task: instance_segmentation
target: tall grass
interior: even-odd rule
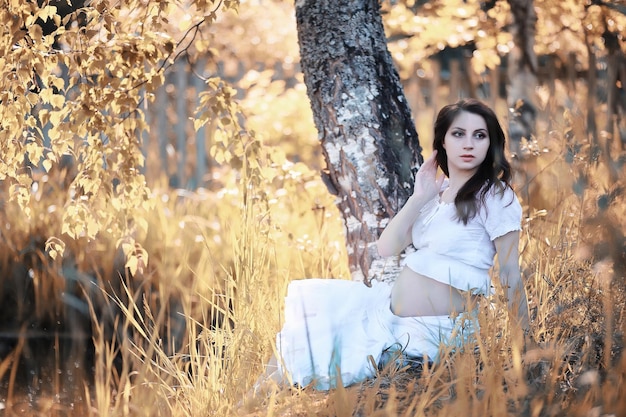
[[[104,338],[96,338],[96,375],[93,397],[99,401],[96,415],[127,415],[130,409],[133,415],[160,415],[187,416],[210,415],[223,416],[231,413],[263,370],[263,364],[272,354],[272,340],[280,321],[282,295],[289,280],[313,273],[317,276],[327,276],[341,270],[338,253],[323,247],[318,250],[320,254],[328,253],[312,262],[306,261],[303,245],[318,247],[333,244],[319,219],[318,211],[332,211],[332,201],[320,208],[316,190],[322,190],[323,185],[313,178],[299,184],[314,190],[309,196],[313,204],[307,209],[301,206],[300,221],[304,218],[314,227],[306,226],[300,229],[301,235],[288,237],[271,216],[284,216],[283,211],[272,209],[273,204],[292,211],[293,197],[281,191],[282,199],[269,199],[265,193],[249,185],[249,179],[232,177],[240,185],[228,184],[231,203],[222,213],[218,234],[213,230],[219,226],[206,223],[201,206],[210,202],[193,194],[185,197],[194,200],[195,216],[183,216],[186,233],[195,233],[195,237],[179,241],[183,244],[171,258],[163,253],[160,258],[166,272],[169,261],[178,279],[189,277],[181,282],[160,279],[171,289],[169,293],[159,292],[162,300],[175,293],[183,309],[178,312],[185,321],[185,339],[179,350],[168,354],[161,343],[165,338],[158,330],[170,328],[170,317],[163,311],[155,318],[147,302],[141,312],[137,299],[140,294],[125,286],[126,297],[113,297],[112,301],[120,311],[118,327],[134,337],[124,339],[117,350],[110,348],[113,344]],[[179,238],[153,236],[145,240],[148,253],[158,253],[159,242],[178,242]],[[111,357],[121,356],[124,366],[113,381],[107,375],[116,373]],[[169,234],[168,221],[161,219],[162,231]],[[198,244],[197,253],[187,245],[192,240]],[[154,215],[160,218],[165,211],[156,210]],[[118,392],[116,399],[105,393]],[[284,179],[281,185],[289,186],[290,180]],[[228,257],[220,258],[217,253],[227,253]]]
[[[115,242],[104,234],[98,242],[74,242],[68,245],[63,262],[52,262],[43,249],[46,237],[60,233],[61,210],[54,199],[62,197],[50,179],[42,178],[36,213],[49,213],[21,222],[16,205],[6,201],[3,223],[12,225],[2,243],[3,295],[17,304],[12,319],[17,327],[13,331],[5,308],[4,335],[16,342],[6,344],[9,350],[0,365],[1,378],[0,405],[7,410],[46,415],[50,410],[41,404],[50,402],[64,412],[84,415],[223,415],[251,386],[271,352],[271,341],[280,321],[280,301],[288,280],[310,276],[327,277],[347,277],[340,218],[320,179],[303,165],[284,164],[273,179],[274,192],[245,185],[251,182],[235,173],[225,173],[218,191],[201,190],[197,192],[169,191],[155,193],[155,209],[145,213],[148,232],[132,237],[145,248],[150,257],[133,277],[124,267],[124,255],[114,250]],[[44,325],[50,321],[62,323],[65,334],[81,333],[85,344],[55,361],[39,357],[40,363],[25,368],[23,357],[34,331],[52,336],[58,328]],[[81,362],[73,371],[78,387],[46,380],[35,385],[20,374],[40,374],[42,368],[61,369],[66,376],[65,361]],[[55,350],[52,344],[41,348]]]
[[[448,351],[438,366],[406,365],[393,361],[374,378],[352,387],[323,392],[278,387],[246,406],[239,405],[273,353],[275,335],[282,322],[282,300],[289,280],[312,277],[349,278],[340,216],[318,176],[300,164],[280,166],[270,181],[225,172],[216,190],[155,192],[155,209],[145,213],[149,231],[133,237],[146,249],[149,259],[134,276],[127,271],[112,239],[70,243],[64,261],[50,261],[42,246],[48,236],[59,234],[61,214],[55,182],[41,180],[31,221],[22,220],[13,204],[4,202],[2,236],[0,262],[4,276],[3,292],[15,297],[13,318],[3,309],[4,323],[13,323],[14,340],[0,365],[3,384],[0,400],[6,415],[139,416],[225,416],[230,415],[289,416],[505,416],[626,415],[626,404],[623,396],[626,356],[622,355],[624,327],[624,232],[623,175],[610,183],[605,164],[612,161],[589,161],[585,145],[566,163],[572,136],[586,137],[565,112],[540,135],[551,138],[546,150],[522,162],[526,177],[515,180],[525,206],[520,258],[531,310],[531,340],[510,329],[500,300],[479,310],[480,335],[475,349]],[[34,385],[30,372],[38,371],[33,331],[74,335],[80,342],[62,350],[63,339],[49,342],[52,352],[41,358],[64,371],[37,385],[31,395],[22,388]],[[67,364],[76,361],[73,378],[71,382]]]
[[[349,416],[353,415],[406,416],[446,416],[453,415],[486,416],[519,415],[538,416],[623,414],[626,409],[621,395],[626,367],[621,351],[622,345],[624,299],[609,254],[603,257],[585,251],[603,243],[598,231],[589,230],[589,220],[598,210],[590,211],[604,191],[589,184],[584,194],[554,189],[562,197],[547,212],[528,206],[521,246],[521,258],[532,314],[532,343],[509,329],[504,307],[496,297],[495,307],[480,309],[480,333],[477,348],[449,352],[442,363],[433,367],[405,367],[393,364],[382,370],[375,379],[353,387],[337,389],[327,393],[304,390],[277,389],[267,397],[243,408],[237,406],[263,368],[263,364],[272,353],[273,339],[281,321],[281,299],[288,281],[295,278],[333,274],[324,255],[329,245],[320,244],[318,253],[307,253],[305,244],[311,236],[291,239],[296,248],[291,248],[278,219],[290,214],[272,208],[265,194],[247,190],[246,204],[236,206],[240,222],[229,227],[231,262],[221,283],[213,283],[208,295],[195,286],[187,297],[198,297],[196,306],[188,305],[186,309],[188,343],[179,355],[164,356],[154,337],[144,336],[145,347],[137,351],[138,344],[129,350],[138,363],[127,369],[137,375],[129,389],[141,393],[127,397],[142,400],[160,394],[148,404],[162,404],[140,410],[147,415],[288,415]],[[316,223],[318,238],[333,241],[341,238],[341,230],[330,228],[323,222]],[[126,415],[125,396],[119,395],[112,403],[116,415]],[[300,209],[297,198],[290,195],[282,208],[296,214]],[[604,170],[582,165],[591,179]],[[618,217],[609,217],[612,227],[624,228]],[[206,273],[190,269],[198,281]],[[543,168],[545,172],[564,168],[556,165]],[[133,315],[124,309],[125,321]],[[616,205],[610,208],[619,212],[622,206]],[[291,230],[302,230],[300,223]],[[289,262],[281,257],[289,253]],[[145,324],[133,323],[139,329]]]

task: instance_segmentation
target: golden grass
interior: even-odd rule
[[[0,363],[0,376],[6,382],[0,400],[6,415],[95,416],[397,416],[560,416],[625,415],[624,382],[626,375],[626,355],[622,355],[624,326],[624,267],[615,248],[625,231],[623,196],[617,194],[605,208],[598,203],[613,188],[624,185],[622,176],[617,184],[607,183],[605,161],[591,164],[585,159],[563,164],[567,144],[558,132],[551,134],[550,150],[526,161],[527,177],[517,179],[516,187],[527,192],[524,198],[526,218],[521,241],[521,262],[531,308],[533,344],[508,328],[503,306],[494,298],[495,308],[480,309],[480,336],[476,349],[448,352],[442,364],[428,367],[389,365],[374,379],[355,386],[325,392],[279,388],[243,407],[239,405],[273,352],[274,337],[282,321],[282,297],[290,280],[310,277],[349,278],[341,219],[318,176],[302,165],[287,166],[271,182],[249,188],[250,181],[233,173],[224,173],[219,191],[201,190],[197,192],[165,191],[155,194],[156,209],[144,214],[149,226],[146,234],[134,236],[150,256],[137,275],[128,276],[112,239],[69,243],[64,261],[49,261],[42,247],[47,236],[59,234],[61,215],[53,180],[39,189],[31,221],[22,218],[13,203],[4,203],[2,235],[0,261],[6,291],[32,301],[17,302],[10,319],[32,324],[53,323],[63,317],[74,317],[74,323],[58,327],[68,332],[89,331],[93,341],[92,360],[84,360],[80,383],[69,384],[66,372],[45,388],[40,382],[36,398],[25,399],[22,388],[30,381],[16,374],[30,345],[25,332],[16,326],[16,344]],[[65,352],[57,345],[55,367],[82,352]],[[588,179],[581,193],[572,192],[576,176],[584,173]],[[22,283],[30,275],[31,285]]]

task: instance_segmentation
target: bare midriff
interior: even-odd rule
[[[424,276],[415,272],[408,267],[404,267],[393,285],[391,296],[391,310],[395,315],[405,317],[447,315],[452,315],[466,311],[474,305],[478,297],[457,289],[449,285]]]

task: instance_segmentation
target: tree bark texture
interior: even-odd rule
[[[387,46],[378,0],[297,0],[295,4],[302,71],[327,166],[324,176],[330,191],[338,196],[338,206],[345,220],[347,245],[352,278],[369,284],[370,279],[387,280],[397,273],[397,266],[386,265],[377,255],[375,243],[380,231],[412,192],[413,170],[422,163],[421,149],[409,107]]]
[[[530,140],[535,132],[535,123],[537,110],[534,98],[537,81],[537,59],[534,49],[537,17],[533,0],[508,0],[513,17],[511,32],[513,36],[514,46],[508,58],[508,104],[511,111],[509,122],[509,142],[511,152],[519,158],[523,157],[521,150],[522,138]]]

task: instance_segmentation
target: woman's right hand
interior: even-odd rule
[[[415,175],[413,195],[421,198],[427,201],[435,197],[440,192],[444,179],[444,174],[437,175],[438,166],[436,160],[437,150],[434,150],[430,157],[426,159]]]
[[[391,219],[381,234],[377,242],[378,252],[380,256],[386,256],[397,255],[411,243],[412,239],[411,233],[413,225],[417,218],[422,207],[439,193],[444,180],[444,175],[437,176],[436,150],[422,165],[415,176],[414,189],[413,194],[398,213]]]

